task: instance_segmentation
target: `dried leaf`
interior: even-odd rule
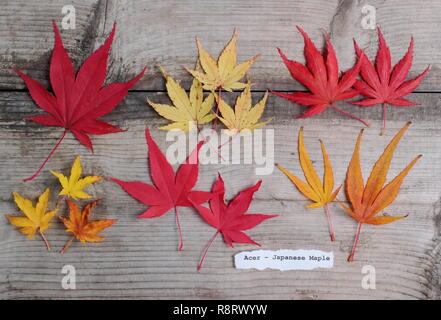
[[[280,165],[276,164],[277,168],[281,170],[293,183],[301,193],[315,203],[306,206],[314,209],[315,208],[325,206],[331,237],[331,241],[335,241],[335,236],[332,221],[327,204],[333,201],[336,197],[340,190],[341,186],[334,190],[334,180],[332,167],[326,151],[324,143],[320,141],[324,165],[324,171],[323,184],[320,179],[310,159],[304,144],[303,133],[303,128],[301,128],[299,132],[298,141],[298,148],[300,164],[307,182],[303,181],[297,177]]]
[[[36,232],[39,232],[46,244],[48,250],[52,250],[43,232],[51,226],[50,222],[56,213],[57,209],[47,212],[46,212],[48,204],[49,194],[49,189],[46,189],[39,197],[39,198],[35,207],[30,200],[24,198],[19,194],[15,192],[13,194],[15,202],[20,210],[24,213],[25,217],[17,217],[9,215],[6,216],[11,224],[20,228],[18,231],[24,234],[28,235],[28,239],[32,239]]]
[[[350,103],[364,107],[371,106],[378,104],[383,104],[383,125],[382,134],[386,128],[386,105],[389,104],[401,107],[416,105],[418,104],[402,98],[410,93],[418,87],[429,70],[430,66],[427,67],[424,72],[415,78],[410,80],[405,80],[410,70],[412,63],[414,42],[412,37],[407,53],[392,69],[390,51],[382,34],[380,28],[378,28],[379,47],[376,59],[375,66],[366,58],[361,66],[360,73],[362,80],[356,80],[353,87],[361,94],[369,98],[359,101]],[[357,54],[359,58],[363,55],[362,51],[354,41]]]
[[[196,38],[199,54],[199,59],[204,73],[198,70],[185,69],[203,84],[203,88],[213,92],[217,89],[223,89],[229,91],[236,89],[243,89],[246,85],[243,83],[239,82],[245,75],[252,64],[260,56],[257,55],[251,59],[236,66],[237,55],[236,51],[237,33],[235,30],[233,36],[220,55],[217,62],[215,60],[202,46],[198,37]]]
[[[359,134],[352,158],[348,168],[346,180],[346,193],[351,206],[350,208],[340,201],[338,201],[349,215],[359,222],[359,225],[356,238],[352,252],[347,261],[352,261],[354,256],[362,224],[370,224],[377,225],[389,223],[405,217],[406,216],[393,217],[383,216],[379,217],[375,217],[378,213],[391,204],[395,199],[400,189],[401,184],[408,173],[422,155],[417,156],[405,169],[385,186],[386,178],[394,152],[402,136],[411,124],[409,121],[397,134],[391,141],[375,164],[367,181],[366,185],[364,185],[361,169],[359,151],[363,129]]]
[[[224,124],[228,128],[227,133],[230,134],[236,134],[245,131],[251,131],[264,126],[272,120],[270,120],[263,122],[258,122],[263,113],[268,95],[267,91],[263,98],[252,108],[251,92],[250,90],[251,86],[250,82],[248,82],[245,89],[237,99],[234,111],[223,99],[218,106],[223,117],[218,117]]]
[[[180,167],[175,175],[173,168],[150,135],[149,129],[146,129],[146,138],[149,151],[149,160],[151,176],[155,186],[140,182],[127,182],[111,178],[110,180],[118,184],[132,197],[145,204],[151,206],[138,218],[153,218],[161,216],[173,208],[175,209],[176,222],[178,227],[180,238],[179,250],[182,250],[183,244],[178,212],[177,206],[192,206],[188,199],[189,194],[193,195],[194,201],[201,203],[205,202],[211,197],[211,193],[199,191],[191,191],[196,184],[198,177],[198,154],[203,142],[200,142],[194,151]]]
[[[61,185],[62,189],[59,194],[65,196],[70,197],[76,200],[79,199],[93,198],[82,190],[89,185],[104,178],[97,176],[87,176],[81,179],[80,178],[82,171],[80,156],[77,156],[71,169],[71,174],[69,178],[60,173],[50,170],[50,172],[58,178]]]
[[[360,67],[364,58],[360,55],[357,62],[354,67],[339,77],[339,69],[335,51],[327,34],[327,53],[326,58],[317,49],[307,34],[299,27],[297,28],[304,38],[306,65],[288,59],[280,49],[278,50],[286,66],[289,70],[293,78],[305,86],[311,93],[299,92],[290,93],[272,92],[277,95],[302,105],[311,106],[303,115],[296,118],[303,118],[318,114],[322,112],[330,106],[339,112],[360,121],[367,126],[370,126],[366,122],[347,113],[337,108],[334,103],[338,101],[350,99],[358,94],[356,90],[350,89],[354,83],[359,72]]]
[[[183,88],[161,68],[161,70],[166,80],[166,88],[173,105],[160,104],[154,103],[147,98],[147,102],[155,109],[158,114],[167,119],[173,121],[173,123],[159,128],[159,129],[166,130],[179,129],[187,132],[198,125],[202,125],[210,122],[217,116],[212,112],[212,107],[214,100],[214,93],[209,94],[204,100],[202,84],[195,78],[191,87],[189,97]]]
[[[87,58],[76,75],[71,62],[64,46],[55,22],[53,22],[55,37],[55,42],[50,65],[50,80],[54,95],[46,90],[41,84],[18,70],[14,69],[24,81],[29,90],[30,95],[38,106],[48,114],[34,116],[26,119],[44,125],[62,127],[65,131],[61,138],[36,173],[24,181],[29,181],[36,177],[64,138],[68,130],[72,132],[80,143],[92,150],[92,143],[88,134],[99,135],[124,131],[119,128],[97,119],[113,110],[122,100],[126,95],[129,89],[143,76],[145,69],[133,79],[124,83],[115,83],[102,87],[106,77],[107,60],[115,32],[116,23],[104,44]]]
[[[242,231],[248,230],[253,228],[265,220],[276,217],[278,215],[249,214],[245,214],[248,210],[254,194],[260,187],[261,181],[252,187],[243,190],[227,205],[224,200],[225,188],[222,178],[219,173],[217,181],[213,184],[212,191],[213,196],[210,201],[210,209],[200,205],[198,199],[191,195],[189,196],[189,200],[198,211],[203,219],[217,230],[206,249],[199,263],[198,270],[202,268],[203,261],[211,245],[219,234],[222,233],[224,240],[229,246],[233,247],[233,242],[254,244],[260,246]]]
[[[105,238],[98,236],[100,232],[114,224],[118,220],[112,219],[106,219],[93,221],[89,221],[92,208],[96,206],[102,199],[98,199],[90,203],[81,211],[75,203],[67,199],[66,201],[69,207],[69,218],[60,217],[66,228],[65,232],[72,233],[73,237],[68,241],[60,253],[65,253],[75,238],[84,244],[87,242],[100,242],[105,240]]]

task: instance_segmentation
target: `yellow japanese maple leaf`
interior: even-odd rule
[[[261,55],[257,55],[248,61],[236,65],[237,59],[236,47],[237,37],[237,32],[235,30],[231,39],[222,52],[217,61],[202,47],[199,38],[196,38],[199,54],[200,63],[205,73],[197,70],[193,70],[186,68],[191,74],[203,84],[203,88],[213,92],[217,89],[222,90],[231,91],[235,89],[241,89],[247,86],[243,83],[239,82],[244,76],[252,64]]]
[[[15,202],[20,210],[24,213],[25,217],[18,217],[7,215],[9,222],[13,225],[20,228],[18,231],[24,234],[28,235],[28,239],[32,239],[36,232],[39,232],[45,242],[48,250],[52,250],[43,232],[49,228],[51,219],[53,218],[57,211],[57,209],[47,212],[46,212],[48,203],[49,193],[49,189],[46,189],[39,197],[39,198],[35,207],[30,200],[24,198],[19,194],[15,192],[13,194]]]
[[[173,106],[165,104],[160,104],[154,103],[147,98],[147,101],[156,111],[160,115],[169,120],[173,121],[174,123],[158,128],[164,130],[180,129],[187,132],[197,125],[211,122],[217,116],[211,112],[214,99],[214,93],[209,94],[204,100],[202,84],[195,78],[190,89],[189,97],[181,86],[161,68],[160,68],[166,80],[166,84],[167,92],[173,104]]]
[[[98,236],[98,233],[114,224],[118,220],[112,219],[104,219],[90,222],[89,220],[92,208],[103,199],[98,199],[88,204],[81,212],[76,204],[70,200],[66,200],[69,207],[69,218],[59,217],[67,228],[64,232],[72,233],[73,237],[68,241],[60,253],[65,253],[72,243],[75,238],[84,244],[87,242],[100,242],[106,239]]]
[[[321,181],[308,155],[303,138],[303,128],[301,128],[299,132],[298,141],[298,148],[300,164],[307,182],[303,181],[278,164],[276,164],[277,168],[281,170],[293,183],[301,193],[314,202],[315,203],[305,206],[312,208],[325,207],[327,217],[331,236],[331,241],[335,241],[335,236],[331,217],[327,204],[331,202],[335,199],[341,188],[341,184],[334,192],[334,180],[332,167],[323,142],[320,139],[321,148],[323,156],[324,168],[323,184]]]
[[[82,199],[91,198],[91,196],[83,191],[82,190],[90,184],[103,179],[102,177],[96,176],[87,176],[81,179],[80,178],[82,171],[80,160],[80,156],[77,156],[71,169],[71,174],[69,178],[60,173],[51,170],[49,171],[59,179],[62,189],[58,195],[64,195],[71,198],[76,199]]]
[[[382,225],[388,223],[404,218],[405,216],[392,217],[390,216],[384,216],[374,217],[381,211],[392,203],[398,195],[403,180],[422,155],[419,155],[393,179],[385,186],[386,178],[394,152],[402,136],[411,124],[409,121],[395,136],[391,141],[375,164],[367,181],[366,185],[364,185],[361,169],[359,151],[363,129],[359,134],[351,161],[347,170],[346,185],[346,192],[351,208],[339,201],[340,204],[350,216],[359,222],[353,249],[347,261],[353,260],[361,229],[362,224]]]
[[[248,82],[245,89],[236,100],[236,104],[234,110],[224,101],[222,100],[219,105],[219,109],[222,115],[218,117],[228,129],[228,134],[234,134],[248,130],[250,131],[262,127],[271,121],[271,119],[264,122],[258,122],[264,110],[268,95],[267,91],[262,99],[252,108],[251,90],[250,92],[251,84]]]

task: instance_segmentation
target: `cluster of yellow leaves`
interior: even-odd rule
[[[40,195],[35,208],[31,201],[14,192],[13,194],[15,202],[20,210],[24,213],[25,217],[18,217],[6,215],[11,224],[20,228],[18,231],[24,234],[27,234],[29,239],[33,238],[36,232],[40,233],[44,240],[48,249],[51,250],[50,246],[43,232],[49,228],[51,220],[58,211],[58,204],[56,209],[47,212],[48,201],[50,191],[47,189]],[[91,203],[80,213],[78,207],[71,200],[66,200],[70,209],[69,219],[60,217],[67,229],[66,232],[72,232],[77,239],[84,243],[87,241],[94,242],[103,241],[105,238],[98,237],[97,234],[117,221],[108,219],[89,222],[90,211],[101,199]],[[104,178],[96,176],[88,176],[81,178],[82,169],[79,155],[75,160],[71,169],[71,173],[69,178],[58,172],[49,171],[58,178],[62,188],[59,194],[60,195],[74,199],[79,199],[92,198],[82,190],[89,185]],[[63,254],[68,246],[65,246],[62,251]],[[67,242],[70,245],[72,239]]]
[[[189,97],[183,88],[161,68],[166,81],[167,92],[173,105],[155,103],[147,99],[148,103],[163,117],[174,122],[158,129],[166,130],[179,129],[188,132],[197,126],[208,123],[218,118],[223,122],[229,131],[235,133],[247,130],[251,131],[266,125],[269,121],[257,123],[264,110],[267,97],[267,92],[261,101],[252,109],[251,102],[251,84],[240,82],[259,55],[243,63],[237,64],[237,32],[234,31],[232,38],[222,51],[217,61],[203,48],[199,38],[196,39],[199,53],[199,59],[195,69],[186,69],[194,78]],[[238,99],[234,110],[221,99],[221,89],[229,92],[246,88]],[[218,109],[214,114],[212,110],[216,89],[220,90],[216,97],[217,107],[222,113],[222,117],[218,117]],[[212,91],[204,100],[203,89]]]

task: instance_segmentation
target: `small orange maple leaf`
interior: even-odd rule
[[[89,222],[91,210],[95,205],[103,199],[99,199],[89,203],[81,212],[75,203],[69,200],[66,200],[70,210],[69,214],[69,218],[59,217],[67,228],[65,232],[73,233],[72,237],[66,244],[60,253],[65,253],[72,243],[75,238],[84,244],[87,242],[100,242],[106,239],[98,236],[98,233],[114,224],[118,220],[112,219],[106,219]]]

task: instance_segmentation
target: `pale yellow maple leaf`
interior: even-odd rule
[[[246,131],[251,131],[264,126],[271,121],[271,119],[264,122],[258,122],[264,110],[268,95],[267,91],[262,99],[252,108],[251,89],[251,83],[247,82],[245,89],[237,99],[234,110],[223,100],[220,101],[219,108],[222,116],[218,116],[219,120],[228,128],[227,134],[235,134]]]
[[[49,171],[59,179],[62,189],[58,195],[64,195],[71,198],[76,199],[80,199],[93,198],[82,190],[90,184],[103,179],[104,178],[97,176],[87,176],[81,179],[80,178],[82,171],[80,160],[80,156],[77,156],[71,169],[71,174],[69,178],[60,173],[51,170]]]
[[[223,89],[227,91],[231,91],[235,89],[242,89],[246,87],[246,84],[239,81],[243,78],[252,64],[261,55],[258,55],[245,62],[236,65],[237,59],[236,47],[237,39],[237,32],[235,30],[231,39],[220,55],[217,62],[203,47],[198,37],[196,38],[199,54],[200,63],[205,73],[198,70],[185,69],[203,84],[203,88],[213,92],[217,89]]]
[[[214,95],[211,93],[204,99],[202,84],[195,78],[190,89],[189,96],[186,92],[180,85],[161,68],[160,68],[166,80],[166,86],[168,95],[173,104],[174,105],[160,104],[155,103],[148,99],[147,102],[149,104],[155,109],[158,114],[174,123],[164,126],[158,128],[164,130],[180,129],[187,132],[197,126],[211,122],[217,116],[211,112],[214,99]]]
[[[6,216],[11,224],[20,228],[18,231],[27,235],[29,239],[33,238],[36,232],[40,233],[47,242],[42,232],[48,229],[51,224],[49,223],[58,210],[56,209],[46,213],[48,203],[49,193],[49,189],[46,189],[39,197],[39,198],[35,207],[31,201],[23,197],[19,194],[15,192],[13,194],[15,202],[20,210],[24,213],[25,217],[19,217],[8,215]]]

